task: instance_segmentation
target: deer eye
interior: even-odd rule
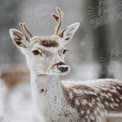
[[[39,55],[41,53],[37,50],[33,50],[32,53],[35,55]]]
[[[68,51],[70,50],[64,49],[63,51],[63,55],[64,54]]]

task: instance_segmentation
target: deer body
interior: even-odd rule
[[[52,15],[58,24],[55,29],[55,33],[50,37],[44,36],[45,37],[34,36],[32,34],[24,23],[20,23],[20,26],[29,34],[30,38],[21,32],[15,29],[10,29],[10,35],[14,43],[24,54],[26,58],[28,67],[29,67],[31,73],[32,95],[33,93],[34,102],[39,113],[43,118],[43,122],[103,122],[103,118],[105,117],[106,113],[114,111],[118,112],[122,111],[122,84],[120,81],[112,79],[108,79],[88,81],[81,82],[65,81],[60,81],[59,76],[62,75],[66,75],[70,71],[70,67],[66,64],[64,60],[65,54],[67,50],[65,46],[72,38],[74,34],[78,28],[80,24],[77,22],[60,31],[60,29],[63,17],[63,13],[61,12],[60,8],[57,8],[58,15],[54,14]]]
[[[43,121],[46,122],[103,122],[108,113],[118,111],[122,111],[122,91],[121,93],[122,88],[122,84],[120,81],[112,79],[104,79],[84,81],[77,82],[73,81],[60,81],[60,79],[56,76],[31,76],[33,77],[32,81],[32,85],[33,95],[36,107],[38,110],[39,114],[43,117]],[[45,90],[42,93],[41,89]]]
[[[55,77],[43,76],[39,77],[41,78],[35,76],[34,81],[32,79],[32,85],[33,93],[34,93],[33,95],[35,102],[34,102],[39,113],[43,118],[44,120],[42,121],[47,122],[60,122],[64,121],[65,122],[69,122],[71,120],[76,120],[76,116],[78,116],[75,109],[71,108],[71,106],[66,103],[66,99],[64,97],[63,88],[62,90],[62,85],[58,77],[54,76]],[[41,89],[44,89],[43,93],[42,91],[41,93]]]

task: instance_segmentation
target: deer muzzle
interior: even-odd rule
[[[61,62],[54,64],[52,67],[52,68],[56,68],[61,72],[63,73],[68,72],[70,71],[70,67],[63,62]]]

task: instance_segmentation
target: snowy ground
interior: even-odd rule
[[[32,99],[30,85],[28,84],[24,84],[20,86],[17,86],[9,95],[8,101],[6,101],[6,94],[7,90],[4,86],[3,84],[1,88],[0,89],[0,99],[1,97],[0,106],[0,122],[39,122],[39,118],[37,116],[34,111]]]

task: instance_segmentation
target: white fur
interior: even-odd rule
[[[78,119],[77,111],[75,109],[71,108],[71,106],[67,104],[64,97],[62,92],[61,83],[58,77],[56,76],[46,76],[38,77],[34,75],[32,75],[32,87],[34,102],[38,111],[38,113],[42,115],[44,122],[70,122],[71,119],[74,122]],[[39,94],[37,90],[41,88],[48,89],[46,95],[42,94]],[[70,117],[65,117],[65,114],[70,115]]]

